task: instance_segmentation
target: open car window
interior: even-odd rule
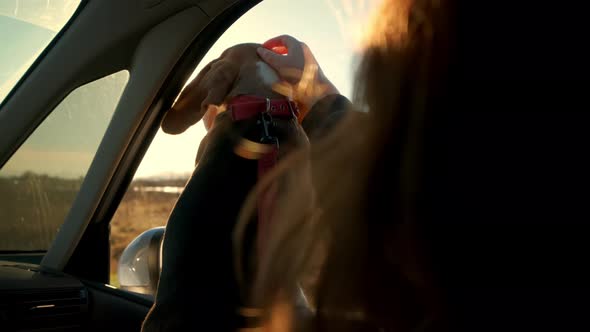
[[[371,11],[376,8],[380,0],[368,0],[352,4],[350,1],[332,0],[319,1],[315,0],[265,0],[246,13],[231,26],[216,42],[194,70],[187,83],[191,82],[208,63],[219,57],[224,50],[239,43],[260,43],[282,34],[289,34],[308,44],[321,65],[324,72],[337,87],[341,94],[351,98],[354,72],[354,65],[359,46],[360,32],[365,28],[363,24]],[[131,184],[111,220],[111,268],[110,283],[115,286],[120,286],[118,275],[119,262],[125,249],[138,235],[152,228],[166,225],[170,213],[174,206],[195,166],[195,158],[200,142],[206,133],[204,125],[199,122],[180,135],[169,135],[159,130],[142,161]]]

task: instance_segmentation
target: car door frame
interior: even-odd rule
[[[109,232],[110,222],[129,186],[135,173],[158,130],[165,111],[169,109],[194,70],[210,48],[227,29],[244,14],[263,0],[243,0],[229,6],[215,17],[189,46],[167,78],[157,96],[141,121],[121,159],[103,194],[101,199],[88,223],[88,227],[84,231],[83,237],[64,270],[72,274],[84,276],[88,274],[87,279],[93,276],[93,280],[108,284],[110,275],[102,268],[98,272],[96,262],[101,262],[101,266],[110,265],[110,246],[105,237]],[[100,255],[96,256],[96,249],[105,246],[109,248],[101,248]],[[100,280],[95,279],[98,274],[102,276]],[[93,257],[92,261],[87,259]]]

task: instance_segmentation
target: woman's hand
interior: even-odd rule
[[[270,39],[264,43],[262,47],[257,50],[260,58],[276,70],[283,81],[274,87],[277,92],[290,97],[304,106],[303,114],[307,113],[313,106],[318,101],[327,95],[339,93],[335,86],[330,82],[324,74],[308,46],[289,35],[284,35]]]

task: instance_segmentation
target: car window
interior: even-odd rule
[[[14,0],[12,1],[0,1],[0,50],[0,104],[37,58],[69,20],[80,4],[81,0],[53,0],[49,1],[27,0]]]
[[[330,0],[321,1],[313,0],[265,0],[238,19],[215,43],[194,71],[187,83],[195,77],[205,65],[216,58],[226,49],[236,44],[248,42],[262,43],[268,39],[283,34],[292,35],[308,44],[321,65],[324,72],[345,96],[352,97],[353,65],[359,45],[360,33],[364,28],[361,22],[365,22],[367,14],[376,7],[379,0],[352,1]],[[140,165],[131,184],[114,215],[111,224],[111,285],[119,286],[116,273],[119,259],[126,246],[137,236],[148,229],[159,226],[165,226],[169,215],[185,184],[194,169],[196,153],[200,142],[206,133],[203,123],[198,123],[180,135],[167,135],[160,130],[154,139]]]
[[[128,71],[120,71],[82,86],[73,91],[58,105],[0,170],[0,252],[19,252],[46,251],[51,244],[59,228],[63,223],[103,137],[129,76]]]

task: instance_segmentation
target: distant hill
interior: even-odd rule
[[[186,172],[184,173],[161,173],[156,175],[146,176],[134,178],[132,185],[135,186],[162,186],[183,187],[191,176],[192,172]]]
[[[190,177],[192,173],[192,171],[187,171],[189,172],[163,172],[155,174],[151,174],[146,176],[137,176],[136,174],[135,180],[154,179],[158,180],[181,179],[185,179]]]

